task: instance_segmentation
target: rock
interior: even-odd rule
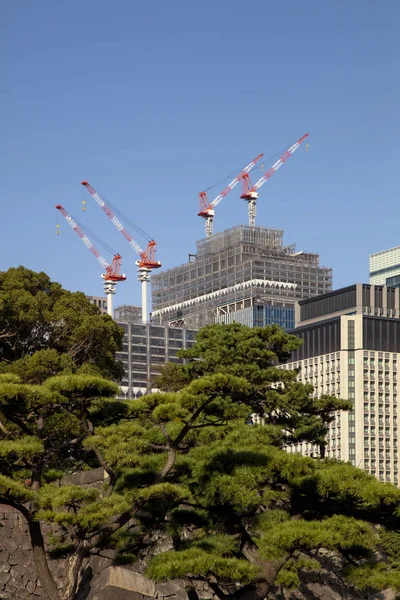
[[[153,582],[147,579],[139,573],[127,570],[121,567],[108,567],[100,576],[97,589],[100,591],[93,597],[93,600],[155,600],[155,586]]]
[[[36,582],[35,582],[31,580],[26,584],[26,588],[28,592],[32,594],[35,592],[36,588]]]
[[[8,582],[9,581],[11,577],[10,573],[2,572],[0,572],[0,590],[2,590]]]
[[[396,600],[397,596],[397,592],[389,588],[385,590],[384,590],[373,595],[368,598],[368,600]]]

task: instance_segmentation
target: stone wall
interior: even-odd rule
[[[148,558],[145,554],[132,565],[125,567],[112,566],[113,553],[110,551],[91,558],[85,569],[82,585],[76,600],[217,600],[206,583],[199,585],[194,596],[186,590],[186,582],[182,580],[156,584],[143,575]],[[16,510],[4,505],[0,505],[0,600],[46,600],[37,575],[27,525],[23,517]],[[270,600],[358,600],[368,598],[368,600],[395,600],[398,596],[390,590],[376,594],[361,594],[343,580],[343,570],[345,566],[341,557],[321,552],[318,557],[320,569],[304,575],[302,587],[299,591],[289,593],[276,590],[270,595]],[[106,477],[102,468],[97,470],[69,477],[64,483],[73,483],[85,486],[100,486]],[[63,589],[66,560],[50,561],[50,569],[60,590]],[[169,538],[154,535],[152,554],[160,554],[172,548]],[[49,526],[43,533],[50,533],[51,529]]]

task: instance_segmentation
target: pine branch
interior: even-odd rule
[[[110,478],[110,484],[109,492],[110,494],[116,482],[117,478],[115,471],[109,466],[102,454],[96,447],[93,451],[101,467],[106,471]],[[86,422],[82,420],[82,424],[84,429],[88,435],[94,435],[94,428],[92,423],[87,417]]]

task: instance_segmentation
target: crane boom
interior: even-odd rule
[[[121,255],[115,254],[113,258],[112,265],[110,265],[104,257],[100,253],[89,238],[79,226],[71,215],[66,210],[62,205],[59,204],[55,206],[61,213],[70,226],[80,238],[85,245],[92,253],[106,272],[103,277],[105,281],[114,282],[122,281],[126,279],[126,276],[120,274],[121,260]]]
[[[206,217],[209,216],[209,211],[214,209],[223,199],[229,192],[233,190],[240,181],[244,175],[250,172],[263,155],[264,154],[259,154],[256,158],[243,168],[241,172],[235,177],[215,199],[209,204],[207,197],[206,192],[202,192],[199,194],[200,198],[201,208],[202,209],[198,214],[198,216]]]
[[[112,210],[94,188],[86,181],[80,182],[86,187],[96,202],[109,218],[117,229],[119,230],[131,246],[139,256],[143,253],[142,248],[136,242],[117,217]]]
[[[137,242],[133,238],[118,218],[110,207],[88,181],[82,181],[81,183],[89,192],[96,202],[107,216],[128,242],[133,249],[140,257],[139,266],[149,268],[151,269],[161,267],[161,262],[154,259],[156,248],[156,243],[153,239],[149,241],[146,250],[143,250]]]
[[[249,227],[255,227],[256,210],[256,204],[258,196],[258,191],[264,184],[284,163],[297,149],[303,141],[310,134],[306,133],[296,142],[289,148],[284,153],[260,179],[252,186],[248,172],[242,175],[243,185],[243,192],[240,197],[248,202],[248,209]]]
[[[247,193],[255,192],[261,188],[264,184],[284,163],[298,148],[300,145],[310,134],[306,133],[285,152],[260,179],[256,182],[252,188],[247,190]],[[244,176],[244,182],[246,179]]]
[[[100,253],[88,237],[82,230],[75,221],[70,214],[66,211],[62,205],[56,205],[56,209],[58,209],[64,217],[65,219],[78,236],[80,237],[82,241],[92,253],[96,258],[102,267],[106,270],[110,267],[109,263],[106,260]]]

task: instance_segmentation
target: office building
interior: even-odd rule
[[[319,397],[324,394],[350,400],[353,406],[351,412],[338,412],[329,428],[326,452],[327,456],[350,462],[375,476],[380,480],[398,484],[399,419],[398,406],[398,364],[400,353],[400,289],[368,284],[357,284],[317,297],[296,303],[296,328],[291,332],[303,340],[303,346],[293,353],[290,361],[282,367],[288,369],[299,369],[299,380],[314,386],[314,396]],[[287,449],[292,452],[301,452],[307,455],[318,456],[319,448],[304,443]]]
[[[296,301],[328,292],[332,289],[332,270],[319,265],[319,255],[306,252],[296,252],[295,245],[283,246],[283,231],[261,227],[253,227],[241,225],[197,242],[195,260],[152,276],[152,299],[153,307],[152,320],[161,324],[186,327],[197,330],[208,324],[238,322],[249,326],[264,325],[275,323],[285,328],[294,327],[294,305]]]
[[[369,278],[371,284],[380,285],[386,285],[392,287],[400,287],[400,246],[399,246],[370,255],[369,268]]]
[[[125,375],[120,385],[121,393],[121,398],[132,399],[138,398],[154,390],[154,381],[159,372],[162,365],[168,362],[183,363],[182,359],[177,356],[179,350],[189,348],[194,344],[196,332],[182,328],[171,328],[167,326],[124,323],[118,323],[124,330],[122,351],[117,353],[116,358],[122,362],[125,370]]]

